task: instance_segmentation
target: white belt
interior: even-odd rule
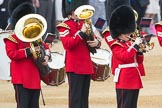
[[[119,63],[118,68],[115,69],[115,75],[113,80],[114,82],[118,82],[118,80],[120,73],[121,68],[126,68],[133,67],[137,67],[139,65],[136,63],[131,63],[129,64],[120,64]]]
[[[128,64],[120,64],[119,63],[118,68],[122,69],[120,68],[124,68],[135,67],[136,67],[139,65],[136,63],[132,63]]]

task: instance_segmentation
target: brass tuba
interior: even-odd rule
[[[88,40],[94,40],[92,36],[92,24],[91,17],[94,15],[95,9],[93,6],[89,5],[83,5],[79,7],[74,11],[74,13],[80,20],[84,20],[84,22],[87,26],[88,27],[86,33],[86,34],[88,37],[87,41]]]
[[[26,15],[19,19],[15,26],[15,30],[14,31],[18,38],[24,42],[30,42],[31,49],[32,49],[33,58],[36,59],[37,59],[38,56],[41,56],[41,53],[36,51],[34,47],[36,46],[40,46],[40,45],[42,42],[42,37],[45,33],[47,29],[47,23],[44,17],[38,14],[29,14],[27,15]]]
[[[44,58],[46,54],[42,41],[42,37],[45,33],[47,29],[47,23],[44,17],[40,15],[36,14],[30,14],[26,15],[19,19],[15,26],[15,30],[14,30],[17,37],[24,42],[30,42],[30,46],[32,50],[31,53],[32,51],[33,58],[35,63],[39,70],[41,78],[42,77],[43,77],[49,74],[50,73],[50,69],[48,65],[43,65],[42,63],[44,62]],[[39,48],[39,50],[35,50],[35,47]]]

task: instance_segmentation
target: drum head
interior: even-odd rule
[[[103,65],[107,65],[110,64],[111,60],[111,54],[108,50],[102,49],[97,49],[97,53],[91,54],[91,59],[94,63]]]
[[[57,52],[53,52],[51,53],[52,61],[50,62],[48,62],[49,67],[53,69],[59,69],[64,67],[65,66],[64,62],[64,58],[63,54]]]

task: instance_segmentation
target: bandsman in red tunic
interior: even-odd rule
[[[13,34],[9,36],[10,37],[4,39],[6,50],[7,55],[11,60],[10,66],[11,76],[11,81],[13,84],[15,92],[15,97],[17,104],[17,108],[39,108],[39,99],[41,86],[41,82],[39,70],[35,63],[34,63],[30,42],[25,42],[21,40],[17,37],[20,37],[14,33]],[[21,0],[11,0],[10,3],[9,9],[11,14],[11,20],[12,30],[16,29],[15,28],[15,26],[20,18],[28,14],[34,13],[36,11],[35,10],[32,4],[28,2],[21,2]],[[50,52],[48,46],[44,44],[43,45],[46,50],[45,62],[42,63],[47,64],[48,60],[49,52]]]
[[[63,7],[65,8],[63,12],[63,16],[65,17],[65,21],[64,21],[58,25],[57,26],[57,30],[58,28],[60,38],[62,42],[64,48],[66,52],[65,57],[65,62],[66,70],[68,78],[69,86],[69,108],[87,108],[89,107],[88,102],[90,84],[91,76],[94,72],[92,62],[90,57],[90,53],[95,53],[95,48],[96,48],[100,47],[100,43],[99,39],[97,39],[95,35],[90,35],[92,36],[94,40],[87,40],[88,36],[86,33],[87,28],[85,22],[84,24],[84,20],[80,20],[74,13],[74,10],[83,5],[85,5],[89,2],[86,0],[75,0],[71,2],[67,0],[63,0]],[[90,6],[88,4],[87,8],[83,9],[88,10]]]
[[[143,86],[141,76],[145,75],[143,64],[144,57],[142,52],[139,52],[139,44],[141,44],[143,40],[139,37],[137,37],[134,43],[130,43],[130,38],[132,33],[135,32],[136,26],[135,15],[132,8],[130,6],[122,5],[121,5],[113,11],[111,16],[110,19],[109,30],[110,28],[110,33],[108,31],[104,33],[103,33],[107,43],[109,46],[112,52],[112,73],[114,76],[113,82],[114,81],[116,85],[116,86],[117,108],[137,108],[137,102],[139,94],[139,90],[144,87]],[[113,39],[113,41],[108,41],[107,39],[110,35],[110,34]]]

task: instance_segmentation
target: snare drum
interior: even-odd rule
[[[64,69],[65,65],[64,62],[64,58],[63,54],[56,52],[52,52],[51,55],[52,61],[50,62],[48,62],[49,68],[50,66],[51,71],[47,76],[43,77],[42,76],[42,81],[48,85],[55,86],[57,86],[65,82],[65,79],[66,75]]]
[[[97,81],[104,81],[108,78],[110,77],[110,73],[111,59],[111,54],[108,50],[104,49],[97,49],[97,53],[91,54],[91,59],[93,63],[94,70],[94,74],[92,74],[92,80]]]

